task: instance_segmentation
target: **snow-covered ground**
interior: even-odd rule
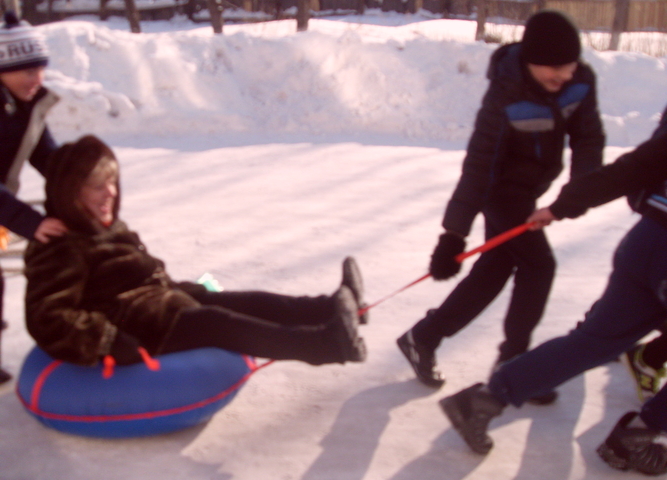
[[[486,82],[484,74],[493,45],[475,43],[472,21],[425,20],[415,16],[375,16],[311,20],[308,32],[296,34],[294,21],[226,26],[223,36],[214,36],[210,28],[181,20],[141,24],[146,34],[130,35],[125,22],[70,21],[43,26],[53,53],[47,83],[63,97],[49,121],[60,142],[92,131],[113,144],[122,164],[123,217],[138,231],[153,253],[166,261],[173,278],[190,280],[209,270],[228,289],[261,289],[290,294],[331,293],[339,284],[341,259],[354,254],[365,275],[368,301],[379,299],[424,274],[446,202],[458,178],[466,142]],[[396,338],[443,298],[456,283],[426,281],[374,308],[363,332],[370,351],[366,364],[314,367],[295,362],[279,362],[257,373],[232,402],[204,426],[172,434],[133,440],[101,440],[75,437],[47,429],[24,412],[14,393],[15,382],[0,387],[0,478],[4,480],[289,480],[632,479],[642,476],[611,470],[594,451],[623,412],[640,406],[621,364],[600,367],[560,387],[561,399],[553,406],[511,409],[491,427],[496,446],[486,458],[471,454],[436,406],[439,398],[486,377],[495,358],[508,291],[503,293],[470,327],[443,343],[437,355],[448,382],[437,392],[420,385],[394,344]],[[622,199],[590,212],[585,218],[554,224],[548,229],[560,266],[545,318],[535,334],[535,343],[569,331],[603,290],[614,246],[636,219]],[[651,134],[665,102],[665,60],[634,53],[602,53],[586,50],[584,56],[598,72],[600,107],[609,136],[607,162]],[[33,343],[23,327],[23,277],[8,277],[5,315],[11,326],[3,335],[3,366],[17,376],[23,359]],[[41,198],[41,181],[31,168],[25,168],[21,197]],[[481,243],[481,221],[470,236],[470,247]],[[542,201],[545,205],[565,180],[564,175]]]

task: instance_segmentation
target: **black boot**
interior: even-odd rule
[[[431,349],[423,345],[416,343],[411,329],[403,335],[397,339],[397,344],[402,352],[405,356],[415,372],[418,379],[424,384],[430,387],[440,388],[445,382],[445,380],[440,372],[436,368],[436,363],[435,352]]]
[[[333,325],[336,337],[342,349],[342,361],[363,362],[366,358],[367,353],[365,343],[363,338],[359,337],[357,331],[359,323],[358,309],[356,300],[351,290],[345,286],[341,286],[338,291],[334,294],[335,310],[335,319]]]
[[[363,282],[361,272],[356,261],[353,257],[348,257],[344,259],[342,266],[342,285],[347,286],[352,292],[356,301],[359,310],[365,309],[367,306],[363,299],[364,293]],[[366,310],[360,316],[359,320],[361,324],[367,324],[370,316]]]
[[[628,426],[638,416],[637,412],[627,412],[618,422],[603,444],[598,447],[597,451],[601,458],[613,468],[621,470],[634,470],[649,475],[659,475],[667,473],[667,449],[665,445],[665,436],[660,432],[644,426]],[[662,443],[657,442],[658,437],[662,437]]]
[[[478,383],[452,396],[443,398],[439,403],[444,412],[454,427],[474,452],[487,455],[494,443],[487,433],[488,425],[492,418],[501,414],[505,405],[493,396],[482,383]]]

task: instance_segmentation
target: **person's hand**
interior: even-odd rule
[[[466,244],[464,237],[454,232],[447,232],[439,236],[439,241],[435,248],[431,258],[429,272],[435,280],[444,280],[456,275],[460,270],[462,264],[455,259],[456,256],[464,251]]]
[[[64,223],[58,219],[50,217],[46,217],[39,225],[34,234],[35,239],[43,243],[48,243],[51,238],[64,235],[68,230]]]
[[[534,224],[530,226],[530,230],[537,230],[541,229],[550,224],[555,220],[560,220],[553,215],[554,214],[546,207],[537,210],[530,215],[525,222]]]

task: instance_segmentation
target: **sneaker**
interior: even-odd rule
[[[645,426],[629,426],[638,416],[638,412],[627,412],[618,422],[603,444],[598,447],[597,452],[603,460],[613,468],[621,470],[634,470],[647,475],[659,475],[667,473],[667,447],[665,447],[667,436],[661,432],[650,429]]]
[[[363,282],[361,272],[356,261],[353,257],[348,257],[344,259],[342,266],[342,284],[348,287],[352,291],[360,311],[366,308],[367,306],[363,299],[364,293]],[[367,324],[369,319],[368,311],[365,311],[360,314],[360,324]]]
[[[633,347],[621,355],[621,361],[626,365],[635,384],[640,401],[645,402],[654,396],[660,389],[663,380],[667,375],[664,367],[657,370],[645,364],[643,360],[643,353],[645,346],[644,344],[638,344]]]
[[[418,379],[424,384],[430,387],[440,388],[445,382],[445,380],[440,372],[435,369],[436,365],[435,352],[427,347],[416,343],[411,329],[397,339],[397,344],[401,351],[405,356],[415,372]]]
[[[474,452],[481,454],[487,454],[493,446],[493,440],[487,435],[488,426],[492,418],[501,414],[505,406],[489,392],[482,383],[478,383],[452,396],[446,397],[438,402],[453,426]]]
[[[367,351],[363,338],[359,337],[357,331],[359,323],[358,309],[356,300],[351,290],[343,284],[334,295],[335,307],[335,313],[337,321],[338,335],[343,349],[343,361],[362,362],[366,359]]]

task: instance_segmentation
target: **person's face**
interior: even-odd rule
[[[10,72],[0,73],[0,80],[11,93],[13,96],[22,101],[28,102],[32,100],[39,90],[43,83],[45,67],[41,66]]]
[[[81,188],[79,199],[84,208],[96,219],[104,225],[110,225],[113,220],[113,213],[116,200],[118,194],[117,185],[117,174],[110,174],[103,177],[99,176],[93,176],[88,178]]]
[[[528,69],[533,78],[547,91],[553,93],[559,92],[564,84],[570,80],[571,80],[577,68],[578,63],[576,62],[566,64],[557,66],[546,66],[542,65],[528,64]]]

